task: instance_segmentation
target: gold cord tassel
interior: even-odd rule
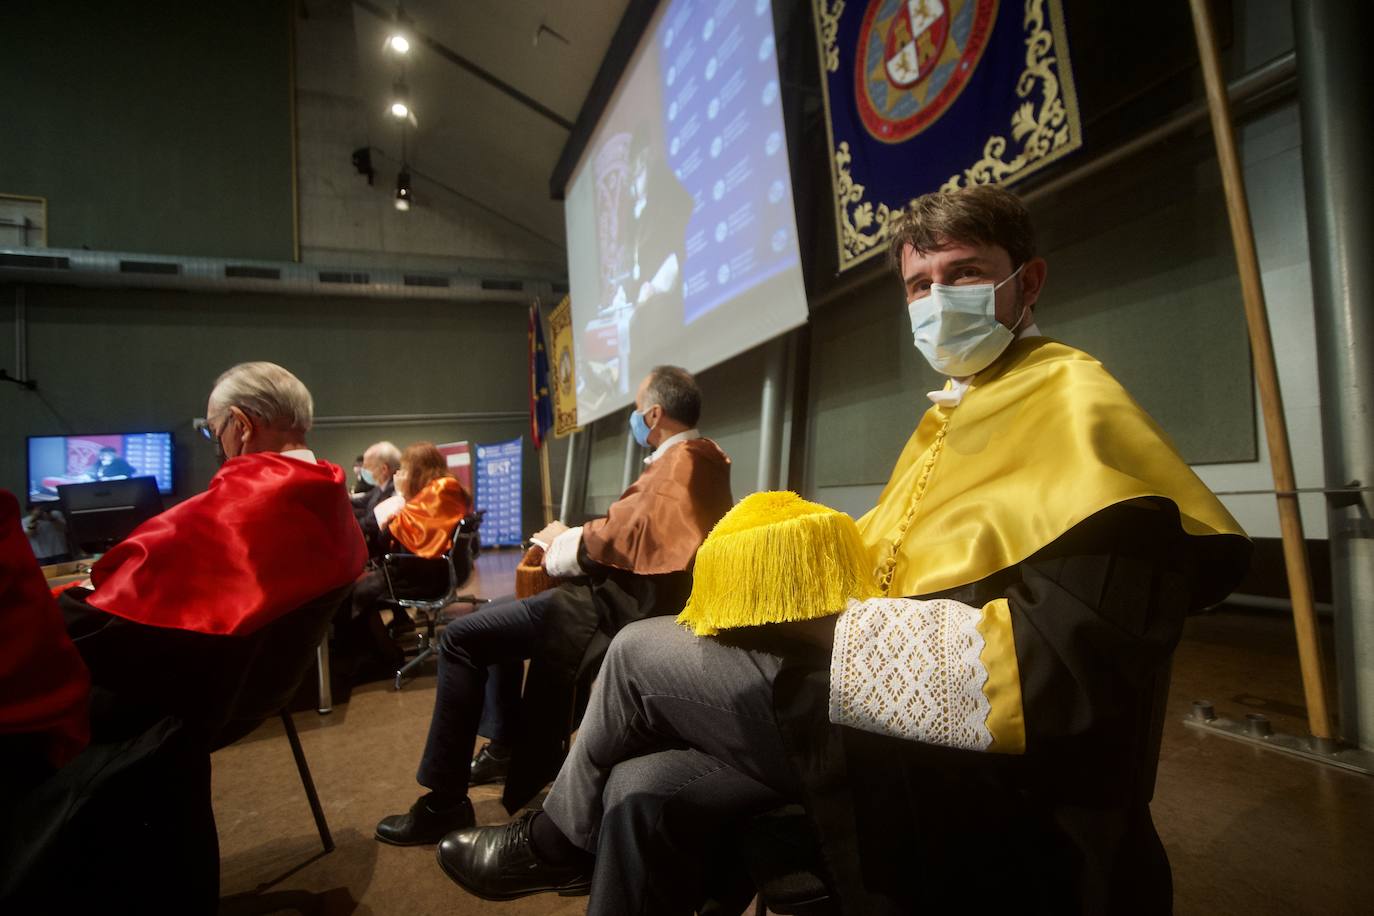
[[[677,620],[700,636],[713,635],[722,629],[819,618],[841,612],[851,599],[864,599],[878,595],[870,557],[854,521],[847,515],[785,491],[755,493],[744,499],[720,520],[700,548],[696,556],[691,597]]]

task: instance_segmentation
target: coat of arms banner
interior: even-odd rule
[[[984,183],[1011,185],[1081,146],[1081,129],[1060,0],[813,0],[829,136],[840,271],[846,270],[884,251],[889,222],[915,197],[930,191]]]

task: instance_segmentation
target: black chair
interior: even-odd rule
[[[82,754],[39,785],[0,824],[0,851],[21,843],[24,855],[15,872],[0,879],[4,912],[77,912],[81,911],[214,913],[218,901],[219,849],[211,798],[210,753],[244,736],[272,715],[281,716],[326,853],[334,847],[297,734],[284,708],[313,663],[316,648],[338,607],[351,599],[352,582],[308,603],[247,636],[215,635],[143,625],[109,615],[76,639],[97,686],[92,690],[92,742]],[[65,592],[60,601],[79,612],[81,599]],[[81,863],[79,880],[72,880],[72,862]]]
[[[265,720],[275,715],[282,722],[325,852],[333,851],[334,843],[288,706],[317,657],[317,651],[337,610],[351,600],[354,585],[350,584],[326,595],[273,622],[250,637],[254,643],[227,715],[209,743],[211,751],[223,748],[252,732]]]
[[[466,515],[455,528],[450,551],[440,558],[425,558],[403,553],[388,554],[383,557],[382,568],[390,597],[381,599],[381,603],[409,611],[416,611],[425,628],[417,643],[414,656],[396,671],[394,690],[400,690],[406,678],[433,655],[435,648],[435,635],[440,623],[449,621],[443,612],[453,604],[464,603],[477,607],[488,600],[457,592],[471,576],[480,544],[479,533],[484,510]],[[433,573],[440,568],[446,573],[447,587],[442,593],[431,597],[402,596],[404,582],[436,578]]]
[[[734,847],[757,892],[755,916],[771,913],[781,916],[830,916],[840,911],[821,875],[821,853],[816,844],[808,816],[801,805],[787,805],[742,822]],[[1148,716],[1141,731],[1137,736],[1142,760],[1136,790],[1146,803],[1152,800],[1155,788],[1172,667],[1172,658],[1155,677],[1153,688],[1148,698]]]

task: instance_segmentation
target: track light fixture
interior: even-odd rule
[[[394,203],[395,208],[399,211],[408,211],[411,207],[411,176],[407,166],[403,165],[401,170],[398,174]]]
[[[408,87],[403,78],[398,80],[394,83],[389,110],[391,115],[399,120],[414,120],[414,113],[410,106]]]
[[[402,5],[398,4],[393,22],[388,32],[384,47],[389,52],[401,57],[406,57],[411,49],[413,32],[410,19],[405,13]]]

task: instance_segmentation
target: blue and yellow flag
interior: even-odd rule
[[[536,451],[542,447],[546,433],[553,422],[553,406],[549,382],[549,365],[538,301],[531,303],[529,315],[530,418],[533,446]]]
[[[931,191],[985,183],[1011,185],[1080,147],[1081,129],[1060,0],[813,0],[829,136],[840,271],[854,266],[885,250],[889,221],[914,198]]]

